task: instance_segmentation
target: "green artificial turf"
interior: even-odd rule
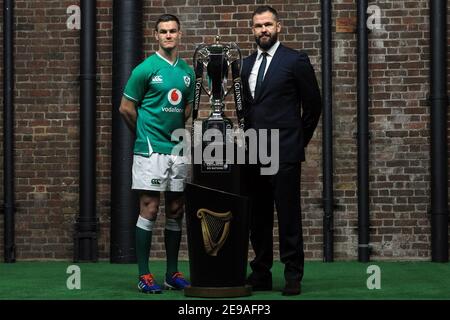
[[[372,300],[387,299],[404,300],[417,299],[450,300],[450,265],[446,263],[416,262],[373,262],[369,263],[349,262],[339,262],[327,263],[314,261],[305,263],[305,273],[302,285],[302,294],[294,297],[281,296],[280,291],[284,284],[282,263],[276,262],[273,268],[273,292],[255,292],[249,297],[235,298],[239,300],[357,300]],[[182,291],[165,291],[159,295],[148,295],[137,292],[137,266],[132,264],[111,264],[107,262],[91,263],[51,262],[18,262],[10,264],[0,263],[0,300],[160,300],[199,300],[185,297]],[[78,265],[81,271],[81,289],[69,290],[66,285],[69,275],[66,269],[71,265]],[[371,265],[377,265],[381,272],[381,289],[368,290],[366,282],[370,275],[366,268]],[[165,261],[151,261],[151,270],[156,276],[158,282],[162,284],[165,268]],[[189,263],[184,261],[180,263],[180,269],[189,278]]]

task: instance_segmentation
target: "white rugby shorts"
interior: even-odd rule
[[[132,174],[132,190],[167,191],[180,192],[184,191],[187,174],[187,170],[186,157],[175,155],[171,155],[156,153],[152,153],[150,157],[146,157],[138,155],[134,155],[133,159]]]

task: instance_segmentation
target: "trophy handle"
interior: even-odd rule
[[[208,49],[208,45],[204,43],[200,43],[196,48],[194,52],[193,59],[193,65],[195,69],[196,67],[196,78],[200,77],[203,79],[203,69],[201,70],[201,74],[197,74],[197,65],[201,64],[206,67],[206,62],[210,61],[209,60],[209,55],[210,53]],[[203,85],[203,81],[202,82],[201,89],[209,96],[211,96],[211,92],[204,87]]]
[[[242,86],[241,75],[242,65],[239,60],[234,60],[231,65],[233,86],[234,98],[236,110],[236,114],[238,119],[240,129],[244,127],[244,113],[242,101]]]
[[[238,52],[238,57],[233,61],[229,61],[229,65],[231,65],[232,76],[233,80],[233,84],[232,86],[234,90],[234,79],[239,78],[241,74],[242,70],[243,60],[241,51],[237,44],[233,42],[231,42],[228,47],[230,49],[234,49]],[[225,93],[225,97],[231,92],[231,88],[229,88]]]
[[[199,107],[200,107],[201,93],[202,89],[209,97],[210,96],[210,92],[204,88],[203,83],[203,74],[204,70],[205,60],[208,60],[209,52],[207,48],[208,44],[202,43],[197,46],[194,52],[193,59],[193,63],[195,74],[195,88],[193,108],[192,120],[193,125],[198,116]]]
[[[242,53],[239,47],[236,43],[232,42],[231,44],[230,42],[230,48],[236,49],[236,50],[238,53],[238,59],[237,59],[234,61],[239,61],[240,68],[239,70],[239,74],[241,74],[242,70],[243,60]]]
[[[195,66],[198,60],[197,56],[201,54],[203,57],[202,62],[203,64],[203,59],[207,59],[207,57],[204,53],[205,48],[207,48],[207,44],[203,43],[200,43],[196,48],[194,52],[193,59],[193,65]]]
[[[194,90],[195,90],[194,94],[193,111],[192,120],[195,121],[198,115],[198,112],[200,104],[202,86],[203,78],[203,65],[200,61],[196,61],[195,68],[195,86]]]
[[[241,51],[235,42],[229,44],[229,49],[234,49],[238,52],[238,57],[234,61],[230,62],[231,67],[232,79],[232,87],[234,95],[234,99],[236,108],[236,112],[239,125],[239,128],[244,129],[244,113],[242,101],[242,86],[241,75],[243,63],[242,64],[243,60]],[[231,87],[226,93],[226,95],[231,91]]]

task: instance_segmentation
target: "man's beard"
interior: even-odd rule
[[[260,41],[262,36],[259,37],[255,36],[255,38],[256,42],[261,49],[266,51],[270,49],[277,41],[278,37],[278,33],[276,32],[275,32],[271,34],[268,40],[269,41],[264,42]]]

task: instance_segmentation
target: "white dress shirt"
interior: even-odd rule
[[[262,53],[263,51],[258,47],[256,60],[250,74],[248,82],[249,82],[249,89],[250,87],[252,97],[254,98],[255,89],[257,80],[258,72],[260,66],[262,62]],[[264,72],[264,76],[265,75],[268,69],[272,59],[274,55],[280,44],[279,40],[267,51],[267,55],[266,60],[267,58],[266,67]]]

